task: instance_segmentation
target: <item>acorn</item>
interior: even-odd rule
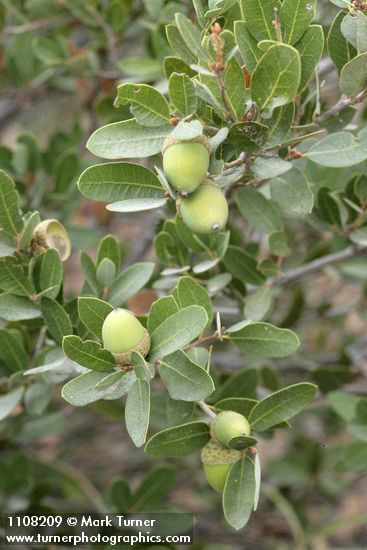
[[[233,411],[223,411],[216,416],[212,421],[210,427],[211,436],[214,441],[225,446],[228,444],[231,439],[241,436],[249,436],[251,431],[250,425],[247,419],[242,415]]]
[[[201,450],[201,458],[203,465],[205,476],[210,486],[217,492],[223,492],[226,480],[231,466],[244,455],[244,451],[240,451],[229,449],[227,449],[213,441],[211,441]]]
[[[173,187],[182,194],[186,194],[191,193],[197,189],[203,181],[207,173],[209,166],[211,149],[209,142],[205,136],[201,135],[191,140],[179,140],[167,137],[164,143],[162,152],[163,156],[163,169],[167,178]]]
[[[208,180],[205,180],[204,184],[199,187],[194,193],[189,196],[182,199],[179,205],[179,212],[184,222],[193,232],[201,234],[209,234],[221,231],[225,227],[228,217],[228,204],[223,194],[219,188]]]
[[[69,258],[71,250],[70,240],[67,232],[64,226],[56,219],[46,219],[38,224],[34,229],[31,242],[31,247],[35,256],[39,255],[49,249],[55,249],[59,252],[61,260],[64,261]]]
[[[104,347],[111,352],[114,356],[118,365],[122,366],[131,365],[131,355],[134,350],[139,353],[144,357],[148,354],[151,343],[149,334],[137,318],[128,310],[121,308],[117,308],[110,312],[105,319],[102,328],[102,338]]]

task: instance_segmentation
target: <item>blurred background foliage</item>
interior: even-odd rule
[[[261,385],[272,390],[306,376],[319,385],[322,395],[294,424],[292,431],[281,430],[259,444],[266,474],[261,506],[244,533],[235,534],[221,520],[217,496],[206,486],[197,456],[182,460],[175,474],[175,459],[153,467],[152,460],[130,444],[122,425],[120,407],[106,401],[73,411],[63,402],[57,390],[29,396],[26,411],[17,410],[0,425],[0,507],[5,512],[31,510],[113,511],[170,509],[194,512],[197,519],[195,549],[226,550],[249,548],[278,550],[298,548],[364,548],[367,535],[365,510],[367,451],[367,398],[353,396],[355,381],[361,394],[367,391],[358,374],[367,372],[366,306],[367,300],[366,258],[356,258],[344,264],[342,271],[329,267],[326,273],[297,283],[284,292],[272,315],[279,326],[296,328],[308,353],[271,365],[260,365]],[[152,213],[121,217],[107,212],[102,205],[83,199],[74,185],[82,169],[95,162],[85,148],[86,139],[98,126],[131,117],[128,107],[113,108],[116,84],[133,80],[154,84],[163,93],[167,89],[162,60],[173,53],[165,35],[165,27],[178,11],[194,17],[193,2],[159,0],[0,0],[0,60],[1,70],[0,125],[1,132],[0,167],[15,179],[24,211],[38,210],[43,217],[58,217],[70,231],[74,253],[65,266],[65,290],[70,300],[80,292],[83,284],[78,252],[86,250],[95,258],[99,240],[110,232],[119,237],[127,265],[142,258],[152,258],[152,230],[160,220]],[[338,247],[338,234],[326,240],[317,228],[291,222],[296,247],[310,260]],[[338,97],[337,79],[328,57],[320,62],[320,79],[325,80],[323,96],[332,106]],[[345,186],[349,172],[314,167],[314,179],[334,190]],[[215,361],[224,382],[229,371],[244,369],[242,357],[224,348],[216,356]],[[158,396],[153,403],[152,422],[157,429],[167,426],[167,400]],[[319,2],[316,21],[327,31],[337,9],[327,0]],[[157,289],[139,294],[129,305],[138,313],[145,312]],[[236,5],[225,22],[229,26],[236,17]],[[154,486],[150,499],[141,498]],[[348,391],[339,391],[347,384]]]

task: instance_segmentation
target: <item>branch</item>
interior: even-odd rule
[[[354,257],[367,255],[367,247],[354,246],[350,246],[341,251],[319,258],[299,267],[292,269],[278,277],[273,277],[266,282],[270,286],[284,285],[319,271],[326,266],[340,262]]]
[[[331,108],[320,115],[314,118],[314,122],[317,124],[321,124],[326,121],[330,118],[338,116],[341,111],[347,107],[363,102],[367,97],[367,90],[365,90],[359,94],[354,98],[344,96]]]
[[[196,340],[190,344],[186,345],[183,349],[185,350],[187,349],[191,349],[197,346],[199,346],[209,341],[218,339],[219,338],[217,330],[216,332],[210,335],[201,337]],[[224,327],[222,327],[222,331],[224,331]]]
[[[208,405],[203,401],[198,401],[197,404],[202,410],[204,412],[209,416],[212,418],[215,418],[216,416],[216,415],[209,405]]]

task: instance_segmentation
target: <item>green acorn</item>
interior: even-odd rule
[[[213,440],[225,446],[226,446],[231,439],[240,436],[249,436],[251,429],[249,422],[243,415],[233,411],[223,411],[212,420],[210,427],[211,436]]]
[[[225,227],[228,217],[228,204],[222,192],[217,186],[206,180],[194,193],[189,196],[182,199],[179,205],[179,211],[185,224],[195,233],[204,234],[209,234],[217,232],[221,230]]]
[[[70,240],[67,232],[64,226],[56,219],[46,219],[38,224],[33,231],[31,246],[34,255],[39,255],[46,251],[46,250],[54,248],[59,252],[61,260],[64,261],[70,256],[71,248]]]
[[[178,191],[183,194],[191,193],[196,190],[203,181],[208,171],[210,158],[210,147],[209,142],[205,136],[201,135],[192,140],[176,140],[170,137],[166,138],[163,147],[163,169],[171,185]]]
[[[144,357],[148,354],[151,342],[150,337],[147,331],[136,317],[128,310],[121,308],[117,308],[108,314],[104,321],[102,328],[102,336],[104,347],[112,353],[119,365],[124,366],[131,364],[131,355],[134,350],[139,353]]]
[[[213,441],[211,441],[201,450],[201,458],[203,465],[204,473],[209,484],[216,492],[223,492],[226,480],[231,466],[244,455],[244,451],[240,451],[229,449],[227,449]]]

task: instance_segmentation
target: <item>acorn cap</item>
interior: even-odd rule
[[[200,143],[206,148],[210,155],[211,153],[211,147],[209,141],[205,136],[201,134],[192,139],[184,140],[176,139],[169,136],[165,139],[164,144],[163,142],[162,155],[170,146],[186,143]]]
[[[39,255],[49,249],[55,249],[59,252],[61,260],[64,261],[69,258],[71,250],[70,240],[67,232],[64,226],[56,219],[48,219],[39,223],[35,228],[32,236],[31,247],[34,254]]]
[[[226,465],[235,463],[238,460],[245,454],[243,450],[240,451],[232,449],[228,449],[220,445],[213,441],[209,441],[201,451],[201,460],[203,464],[212,465]]]
[[[138,345],[132,349],[125,352],[119,353],[112,353],[116,360],[118,366],[127,366],[131,365],[131,356],[133,351],[140,353],[145,358],[149,352],[151,344],[151,340],[148,331],[144,328],[144,334],[143,338]]]

